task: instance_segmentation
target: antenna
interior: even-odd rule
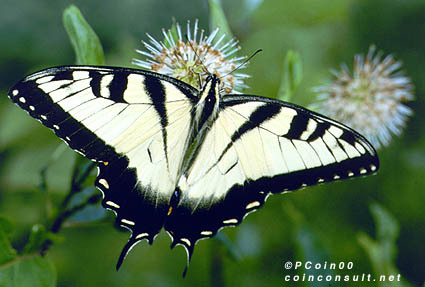
[[[220,77],[221,78],[223,78],[231,74],[235,71],[239,69],[240,67],[244,65],[249,61],[255,56],[259,53],[263,51],[262,49],[259,49],[257,50],[243,62],[238,65],[238,66],[228,73]]]
[[[207,68],[203,63],[202,59],[201,58],[198,54],[196,50],[193,46],[191,42],[188,38],[186,33],[185,37],[187,41],[187,42],[192,49],[195,55],[195,62],[196,64],[196,60],[199,59],[199,61],[202,67],[204,68],[205,72],[207,72],[209,75],[209,72]]]
[[[207,68],[204,64],[201,58],[194,47],[193,46],[191,42],[188,38],[187,34],[185,34],[185,39],[186,37],[187,42],[191,48],[195,55],[195,65],[197,61],[199,58],[199,62],[203,69],[205,73],[206,73],[209,75],[211,74]],[[196,73],[198,75],[199,87],[200,88],[202,88],[203,84],[202,82],[202,78],[200,73]],[[195,75],[195,73],[193,70],[192,71]]]

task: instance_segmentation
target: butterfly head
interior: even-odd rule
[[[218,104],[219,100],[221,84],[221,80],[218,76],[214,74],[211,74],[207,76],[205,83],[200,94],[198,105],[206,105],[204,104],[211,105]]]

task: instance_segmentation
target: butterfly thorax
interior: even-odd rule
[[[198,103],[194,106],[195,125],[195,129],[196,133],[197,133],[204,129],[210,123],[215,119],[218,113],[220,96],[219,92],[220,80],[216,75],[212,75],[208,77],[206,82],[202,90],[199,95],[199,99]]]
[[[193,123],[191,130],[191,136],[184,153],[185,155],[179,169],[181,175],[188,170],[192,163],[196,158],[198,152],[204,140],[208,128],[212,126],[219,113],[220,92],[219,94],[220,80],[216,75],[210,75],[207,79],[202,90],[199,92],[198,101],[194,106],[192,111]]]

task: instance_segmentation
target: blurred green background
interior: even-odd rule
[[[351,67],[354,53],[367,53],[369,45],[374,44],[387,55],[391,53],[404,64],[404,70],[414,83],[416,100],[407,104],[414,110],[402,137],[394,139],[390,146],[379,151],[381,170],[374,176],[309,188],[289,194],[272,196],[260,211],[248,216],[238,228],[223,229],[224,239],[211,239],[198,242],[186,280],[181,278],[186,258],[183,248],[169,249],[170,240],[163,231],[151,247],[143,242],[132,250],[118,273],[115,269],[116,260],[129,235],[113,227],[114,216],[109,211],[104,219],[90,218],[91,214],[99,214],[89,209],[69,221],[60,233],[65,240],[52,246],[48,254],[57,271],[57,286],[236,286],[294,286],[294,282],[284,282],[284,275],[304,272],[283,269],[285,261],[340,262],[354,262],[353,270],[336,271],[332,274],[349,274],[376,273],[380,270],[390,270],[401,274],[405,285],[422,286],[425,279],[425,98],[425,1],[421,0],[311,0],[289,1],[233,0],[223,2],[224,11],[234,36],[239,39],[243,55],[249,55],[258,49],[263,49],[243,72],[250,74],[248,93],[274,97],[279,89],[284,58],[289,48],[298,51],[302,56],[304,75],[303,80],[292,101],[303,106],[312,103],[315,98],[310,88],[328,82],[330,70],[345,62]],[[0,0],[0,215],[9,218],[14,224],[14,231],[9,234],[14,249],[22,250],[32,225],[46,222],[46,210],[60,203],[68,189],[76,153],[67,149],[51,165],[47,172],[48,194],[40,191],[40,174],[61,142],[55,135],[13,104],[7,97],[7,90],[25,75],[50,66],[74,64],[75,56],[62,23],[62,12],[69,4],[76,4],[99,37],[105,52],[106,65],[130,66],[131,59],[138,56],[134,50],[142,47],[140,40],[147,40],[146,32],[161,40],[161,28],[170,28],[173,17],[184,26],[187,20],[199,19],[201,27],[208,31],[209,14],[207,1],[125,0],[119,2],[110,0],[96,1]],[[378,286],[378,284],[349,282],[345,286]],[[298,282],[296,286],[329,286],[310,282]],[[371,205],[381,219],[381,227],[371,213]],[[364,238],[378,238],[374,244]],[[332,282],[330,286],[343,286]],[[377,236],[377,226],[382,230]],[[324,275],[330,271],[318,271]]]

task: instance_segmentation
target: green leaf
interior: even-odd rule
[[[40,224],[37,224],[32,227],[29,238],[28,242],[25,247],[24,249],[24,253],[27,254],[36,252],[41,249],[41,247],[47,238],[47,232],[45,226],[44,226]]]
[[[284,62],[284,66],[281,83],[278,93],[278,98],[284,101],[290,101],[296,89],[302,81],[303,73],[301,57],[299,53],[293,50],[289,50],[286,55]]]
[[[246,223],[236,230],[236,236],[234,240],[233,239],[234,244],[237,248],[239,254],[245,257],[246,256],[250,257],[257,256],[261,254],[262,239],[262,235],[258,225]]]
[[[73,47],[76,54],[76,64],[93,65],[102,65],[104,62],[103,48],[97,35],[86,21],[80,11],[76,6],[72,5],[64,10],[63,17],[63,22]]]
[[[220,0],[208,0],[210,16],[210,31],[212,31],[218,27],[220,29],[218,33],[218,39],[220,38],[222,34],[226,34],[228,38],[229,37],[233,37],[231,32],[230,27],[225,16]]]
[[[295,236],[296,250],[296,258],[301,260],[303,262],[311,261],[312,262],[329,262],[329,256],[322,242],[313,231],[307,222],[305,222],[301,225],[297,225]],[[322,275],[324,278],[328,275],[333,275],[333,271],[329,269],[323,270],[319,270],[312,268],[308,272],[310,276],[310,274],[316,276]],[[317,286],[317,282],[313,282],[307,281],[304,286]],[[306,271],[303,268],[298,271],[299,276]]]
[[[217,234],[215,237],[216,240],[222,244],[230,257],[232,259],[237,262],[238,262],[241,260],[242,256],[239,251],[237,247],[233,244],[225,234],[221,233],[217,233]]]
[[[244,14],[248,14],[249,15],[251,14],[261,6],[264,1],[265,0],[243,0],[242,3],[242,7]]]
[[[293,222],[295,229],[295,240],[296,248],[295,253],[297,258],[304,262],[308,261],[315,262],[325,262],[329,261],[329,255],[323,243],[314,231],[311,226],[300,211],[289,201],[282,204],[283,210]],[[320,275],[324,276],[333,274],[333,270],[317,270],[313,268],[308,271],[308,273],[316,276]],[[316,286],[314,282],[305,282],[304,286]],[[301,268],[298,272],[305,272]]]
[[[98,221],[106,217],[108,214],[107,210],[100,205],[87,205],[85,208],[71,216],[68,220],[69,222],[82,223]]]
[[[48,191],[48,187],[47,172],[51,166],[55,163],[66,150],[68,146],[64,143],[60,143],[56,148],[51,155],[44,167],[39,171],[40,179],[39,190],[42,192],[46,192]]]
[[[2,231],[7,235],[11,234],[14,229],[14,225],[12,221],[10,221],[7,217],[1,216],[0,217],[0,230],[4,230]]]
[[[179,39],[177,29],[177,24],[175,18],[173,18],[173,23],[170,29],[170,32],[172,37],[176,43]]]
[[[12,263],[0,267],[0,287],[51,287],[56,286],[57,276],[55,268],[49,258],[38,256],[20,257]]]
[[[73,196],[68,205],[69,208],[73,208],[86,202],[87,202],[88,199],[96,193],[99,193],[99,190],[95,187],[92,185],[93,186],[88,186],[83,188],[79,193]]]
[[[300,258],[316,262],[324,262],[329,259],[324,247],[322,243],[311,229],[311,228],[306,222],[302,225],[298,225],[296,233],[296,239],[295,241],[297,245],[298,249],[298,254],[301,255]],[[320,270],[321,273],[324,270]]]
[[[38,224],[37,224],[32,227],[28,241],[24,248],[23,254],[32,254],[40,251],[41,250],[47,239],[54,243],[58,243],[63,241],[63,237],[57,234],[53,233],[47,231],[44,225]]]
[[[17,254],[15,249],[12,246],[9,240],[8,236],[11,232],[13,228],[13,224],[7,219],[3,217],[0,217],[0,266],[15,259]]]
[[[396,242],[399,232],[399,226],[395,218],[386,210],[380,205],[375,203],[370,206],[370,209],[375,221],[376,229],[376,240],[373,239],[365,233],[358,234],[357,238],[359,243],[368,255],[373,267],[375,275],[379,276],[384,275],[396,275],[399,273],[394,263],[396,258],[397,252]],[[405,286],[405,284],[398,282],[383,282],[381,286]]]
[[[74,167],[75,174],[74,183],[80,185],[80,186],[87,182],[88,180],[89,185],[92,186],[93,180],[96,177],[94,172],[96,165],[95,163],[82,156],[78,155],[75,162]]]
[[[100,220],[104,218],[108,215],[107,211],[99,204],[92,205],[89,201],[92,197],[100,193],[100,191],[93,186],[90,186],[85,188],[79,193],[74,196],[71,201],[69,205],[70,208],[74,208],[80,205],[85,205],[83,208],[71,216],[67,221],[80,223],[87,222],[91,222]]]

